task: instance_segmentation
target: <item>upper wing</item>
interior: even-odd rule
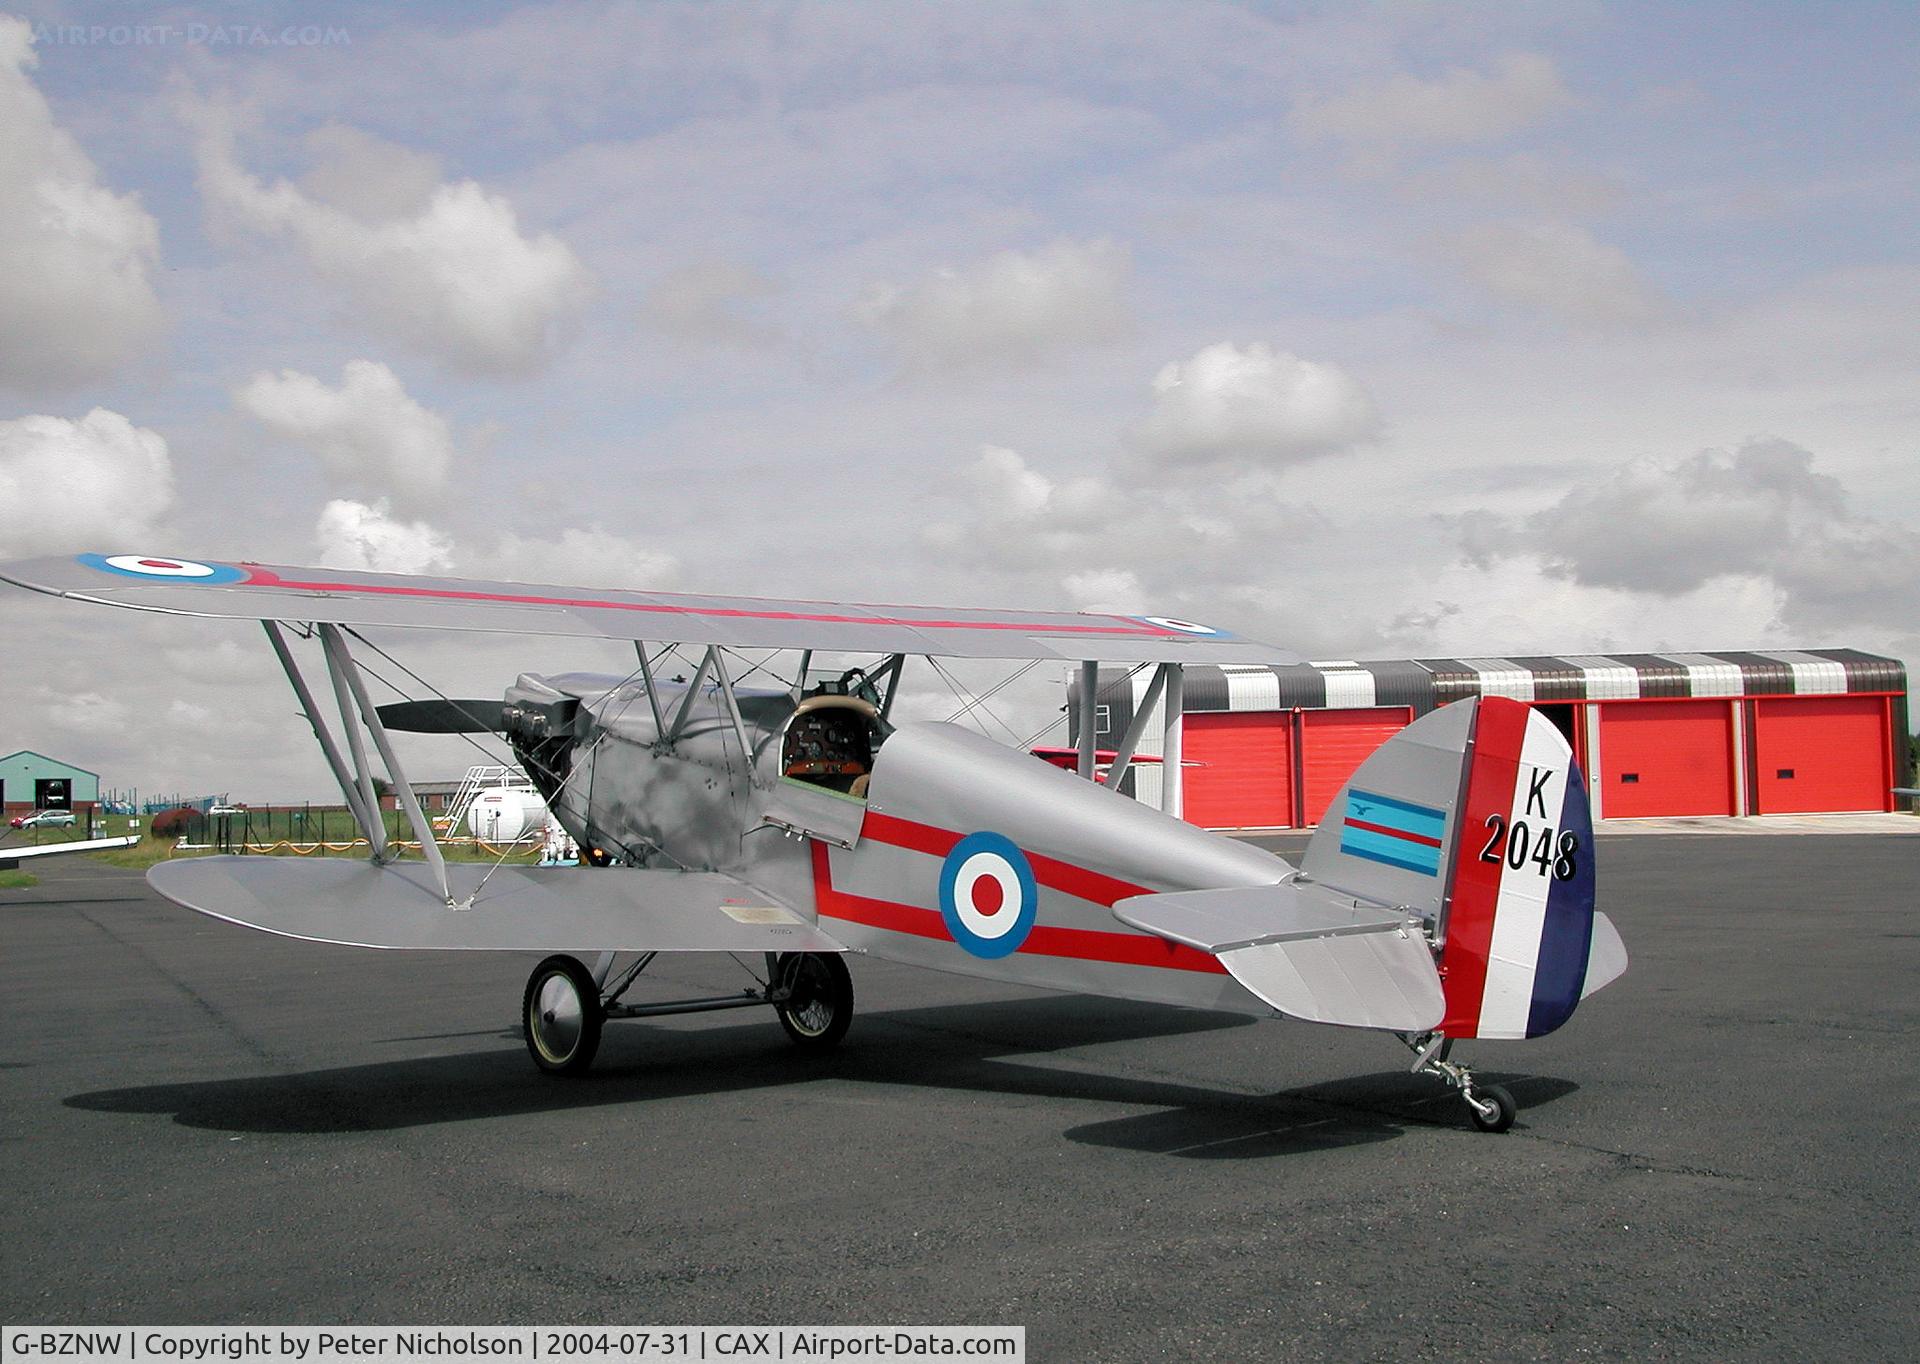
[[[85,554],[0,565],[0,580],[54,595],[136,609],[198,616],[656,640],[691,644],[1012,659],[1285,664],[1299,656],[1208,626],[1166,617],[896,606],[579,588],[253,564],[200,562],[155,556]]]
[[[447,868],[456,899],[473,898],[469,908],[449,908],[422,862],[378,866],[361,860],[218,856],[160,863],[147,874],[150,885],[166,898],[203,914],[284,936],[352,946],[421,950],[582,951],[845,951],[844,946],[783,905],[729,876],[668,870],[489,867],[455,863]]]

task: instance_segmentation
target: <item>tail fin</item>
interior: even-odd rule
[[[1374,752],[1335,799],[1307,849],[1302,869],[1316,881],[1365,900],[1410,908],[1428,919],[1438,949],[1447,1007],[1438,1031],[1451,1038],[1517,1038],[1543,1036],[1567,1022],[1583,996],[1624,969],[1624,951],[1610,925],[1602,926],[1604,977],[1587,983],[1595,940],[1593,838],[1585,784],[1567,741],[1546,717],[1517,701],[1490,696],[1449,705],[1417,721]]]

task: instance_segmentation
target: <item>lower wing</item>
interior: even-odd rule
[[[839,952],[847,949],[807,919],[743,882],[721,874],[649,869],[533,868],[453,864],[446,867],[457,908],[450,907],[424,863],[378,865],[356,860],[218,856],[162,863],[148,873],[149,884],[165,898],[200,913],[274,934],[320,942],[376,948],[421,950]]]

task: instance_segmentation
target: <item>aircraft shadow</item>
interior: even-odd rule
[[[1188,1106],[1094,1123],[1067,1130],[1066,1138],[1086,1144],[1194,1159],[1257,1159],[1390,1139],[1416,1127],[1469,1128],[1470,1121],[1459,1095],[1430,1077],[1416,1077],[1399,1069],[1263,1095],[1240,1106]],[[1521,1111],[1515,1129],[1525,1130],[1528,1112],[1578,1091],[1575,1083],[1554,1077],[1512,1075],[1488,1070],[1476,1072],[1477,1078],[1509,1088]]]
[[[1050,1066],[1025,1058],[1089,1045],[1242,1028],[1256,1023],[1249,1017],[1067,997],[906,1009],[864,1015],[838,1053],[815,1061],[795,1053],[770,1018],[752,1024],[687,1030],[627,1023],[609,1027],[596,1068],[583,1078],[560,1080],[535,1074],[515,1033],[486,1030],[464,1035],[514,1037],[512,1048],[291,1073],[94,1091],[65,1098],[68,1107],[104,1113],[171,1115],[180,1126],[253,1134],[316,1134],[389,1130],[602,1106],[658,1103],[829,1080],[1145,1107],[1156,1111],[1069,1128],[1062,1135],[1075,1142],[1186,1158],[1245,1159],[1389,1140],[1413,1125],[1465,1125],[1458,1099],[1399,1070],[1266,1095],[1251,1095],[1147,1075]],[[1524,1108],[1574,1091],[1569,1081],[1491,1077],[1508,1084]]]

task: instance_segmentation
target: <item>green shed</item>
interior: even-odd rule
[[[40,809],[71,809],[83,817],[97,803],[99,796],[99,778],[97,774],[29,750],[21,750],[0,759],[0,803],[8,818]]]

